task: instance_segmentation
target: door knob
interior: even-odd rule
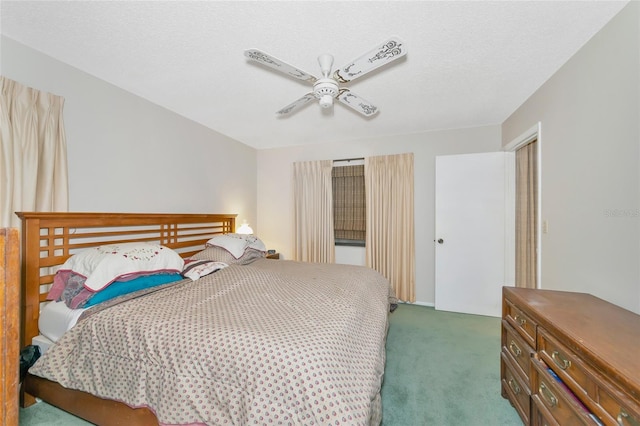
[[[443,244],[444,240],[441,238],[436,241],[440,244]]]

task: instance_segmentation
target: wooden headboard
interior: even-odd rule
[[[22,254],[21,347],[30,344],[33,337],[39,335],[38,324],[40,304],[46,300],[46,295],[57,269],[72,255],[79,250],[110,243],[139,242],[150,242],[160,244],[176,250],[183,257],[188,257],[203,249],[206,242],[216,234],[235,232],[235,214],[195,214],[121,213],[71,213],[17,212],[22,222]]]

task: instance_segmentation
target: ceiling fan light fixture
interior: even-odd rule
[[[319,104],[322,108],[330,108],[333,104],[333,96],[329,95],[324,95],[320,97]]]
[[[318,80],[314,85],[313,91],[314,95],[319,101],[320,106],[323,108],[330,108],[333,104],[333,100],[338,94],[338,85],[336,81],[330,78],[324,78]]]

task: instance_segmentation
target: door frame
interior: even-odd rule
[[[542,288],[541,284],[542,272],[542,231],[543,227],[542,214],[542,166],[542,139],[541,122],[537,122],[536,124],[502,147],[504,151],[513,153],[523,146],[535,140],[537,141],[537,202],[538,208],[536,213],[537,217],[537,238],[538,244],[536,250],[536,288]],[[509,238],[507,242],[506,254],[515,260],[515,204],[513,208],[508,208],[506,214],[506,226],[514,230],[513,234],[513,238]],[[515,261],[510,262],[506,262],[507,268],[505,275],[508,285],[515,286]],[[515,162],[512,170],[507,173],[513,173],[513,179],[508,180],[510,188],[506,190],[515,192]]]

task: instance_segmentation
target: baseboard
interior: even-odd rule
[[[399,303],[412,305],[416,305],[430,307],[435,307],[435,305],[434,303],[424,302],[417,301],[412,303],[410,302],[399,301]]]

